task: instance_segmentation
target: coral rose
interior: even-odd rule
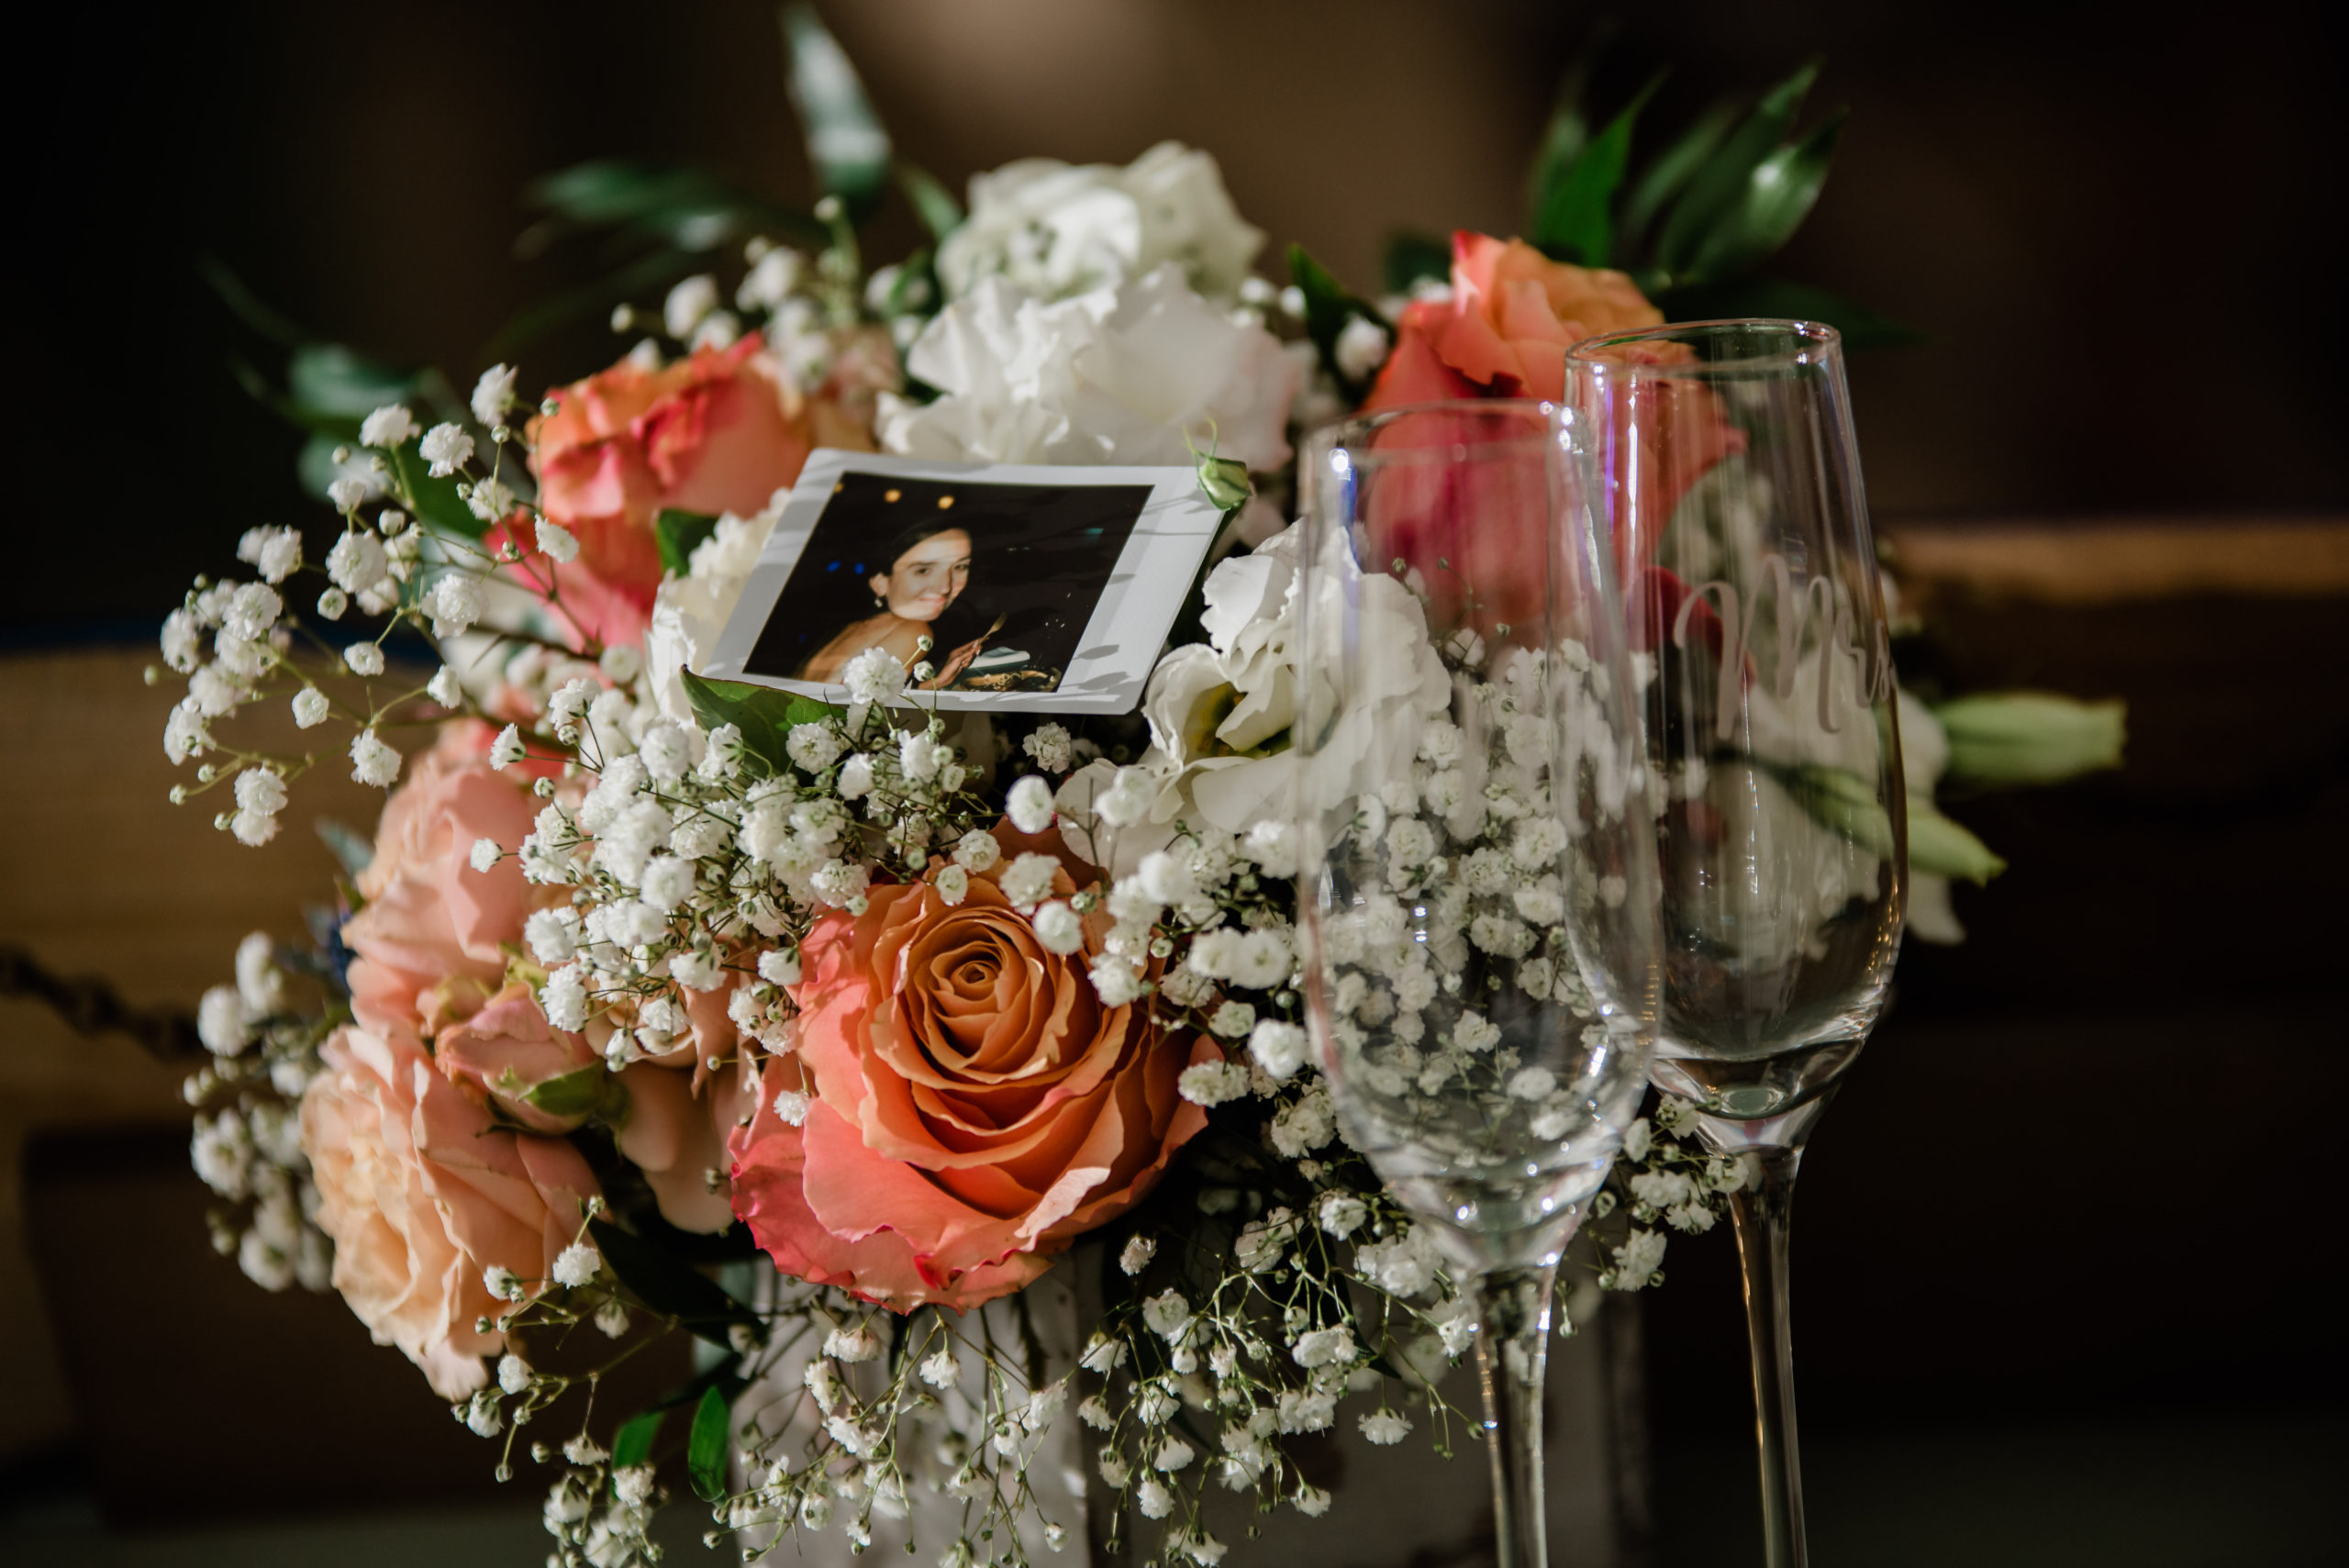
[[[997,885],[998,872],[973,876],[958,906],[928,881],[871,889],[864,915],[828,914],[804,942],[796,1052],[770,1062],[754,1120],[731,1140],[736,1209],[784,1273],[845,1288],[903,1311],[929,1302],[963,1309],[1023,1287],[1074,1238],[1127,1210],[1158,1181],[1174,1151],[1205,1126],[1205,1111],[1178,1095],[1180,1073],[1222,1055],[1211,1041],[1160,1032],[1143,1005],[1106,1006],[1086,973],[1108,923],[1095,916],[1076,953],[1050,952]],[[1001,832],[1009,855],[1034,845]],[[1056,892],[1064,898],[1075,885],[1063,870]]]
[[[538,555],[529,563],[540,576],[551,573],[567,605],[575,599],[582,630],[607,643],[640,641],[662,573],[653,525],[662,509],[751,515],[796,480],[810,450],[820,443],[871,450],[871,381],[894,382],[895,354],[858,340],[842,351],[837,388],[829,383],[813,399],[803,395],[754,334],[726,349],[705,348],[658,370],[626,361],[571,386],[551,392],[558,411],[533,420],[529,432],[542,508],[579,541],[578,561],[562,568]]]
[[[301,1140],[319,1196],[316,1223],[336,1242],[332,1281],[378,1343],[395,1344],[425,1372],[434,1390],[445,1398],[461,1398],[486,1382],[481,1358],[503,1349],[503,1336],[475,1332],[475,1320],[505,1309],[484,1287],[484,1270],[501,1265],[526,1281],[548,1278],[555,1258],[576,1236],[585,1201],[600,1191],[584,1161],[568,1142],[499,1130],[486,1111],[442,1076],[413,1039],[346,1026],[322,1047],[327,1069],[313,1081],[301,1102]]]
[[[1464,232],[1455,234],[1451,293],[1413,302],[1401,315],[1392,352],[1363,407],[1365,415],[1420,403],[1498,397],[1564,400],[1567,349],[1594,336],[1660,327],[1664,319],[1624,273],[1552,261],[1523,241]],[[1404,559],[1420,569],[1439,626],[1463,619],[1489,638],[1501,626],[1531,626],[1545,606],[1543,574],[1529,569],[1548,549],[1548,507],[1536,465],[1501,462],[1400,465],[1382,477],[1383,491],[1364,505],[1374,559]],[[1588,410],[1601,473],[1619,484],[1637,467],[1642,477],[1637,515],[1613,541],[1635,617],[1667,589],[1646,564],[1681,495],[1723,458],[1743,450],[1743,439],[1706,387],[1690,381],[1646,378],[1611,408]],[[1403,417],[1379,432],[1377,445],[1444,447],[1494,435],[1473,417],[1434,412]],[[1682,346],[1633,344],[1609,354],[1629,362],[1667,364],[1692,357]]]
[[[342,940],[355,955],[349,975],[354,1015],[362,1025],[378,1033],[435,1033],[445,1024],[470,1016],[502,986],[507,957],[499,945],[519,943],[528,913],[555,895],[530,888],[511,854],[484,873],[473,869],[468,857],[476,840],[487,837],[511,851],[532,828],[535,805],[524,786],[464,751],[462,735],[415,760],[406,782],[392,793],[379,824],[373,858],[356,882],[364,905],[342,927]]]
[[[1564,350],[1575,342],[1598,334],[1663,325],[1664,317],[1623,272],[1553,261],[1526,242],[1461,231],[1454,234],[1451,296],[1415,301],[1402,313],[1396,347],[1364,405],[1364,413],[1414,402],[1486,395],[1561,400],[1564,393]]]

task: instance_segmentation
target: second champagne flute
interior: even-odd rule
[[[1662,792],[1656,821],[1664,938],[1664,995],[1653,1073],[1656,1085],[1699,1106],[1702,1139],[1747,1164],[1747,1184],[1731,1197],[1748,1310],[1767,1564],[1797,1568],[1806,1561],[1787,1308],[1788,1207],[1806,1141],[1881,1012],[1898,951],[1906,870],[1905,798],[1888,641],[1837,334],[1831,328],[1790,320],[1705,322],[1586,339],[1568,354],[1572,393],[1598,443],[1603,501],[1641,666],[1648,763]]]

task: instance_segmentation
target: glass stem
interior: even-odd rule
[[[1546,1568],[1542,1444],[1542,1396],[1556,1262],[1542,1266],[1496,1269],[1475,1277],[1471,1287],[1477,1315],[1476,1356],[1486,1413],[1485,1424],[1493,1475],[1498,1568]]]
[[[1751,1150],[1760,1165],[1760,1181],[1731,1197],[1741,1261],[1753,1370],[1766,1568],[1805,1568],[1807,1562],[1788,1307],[1790,1208],[1801,1149],[1778,1147]]]

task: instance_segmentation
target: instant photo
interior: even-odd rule
[[[1219,515],[1200,494],[1192,469],[982,466],[823,450],[812,456],[703,673],[841,700],[848,663],[875,648],[930,673],[908,679],[910,699],[945,708],[1115,713],[1138,707],[1150,671],[1212,542]]]

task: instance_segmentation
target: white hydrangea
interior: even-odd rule
[[[931,320],[907,353],[907,371],[943,394],[927,405],[884,394],[878,432],[885,450],[937,460],[1067,464],[1190,463],[1186,433],[1214,428],[1218,451],[1262,473],[1278,469],[1291,455],[1285,430],[1298,367],[1263,327],[1232,319],[1190,288],[1179,268],[1168,264],[1144,275],[1051,304],[996,276],[985,279]]]
[[[1025,159],[972,178],[969,217],[940,248],[936,266],[950,298],[967,296],[984,279],[999,276],[1049,301],[1123,282],[1167,263],[1178,264],[1199,293],[1225,301],[1238,293],[1263,242],[1263,233],[1240,218],[1211,155],[1169,140],[1154,146],[1130,165],[1072,165],[1048,158]]]

